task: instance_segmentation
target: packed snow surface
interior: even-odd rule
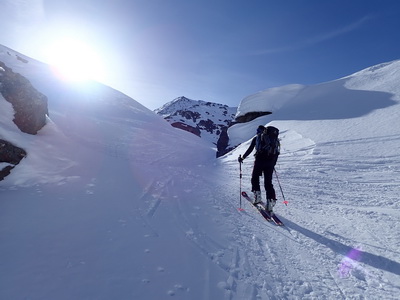
[[[26,149],[29,154],[0,185],[0,299],[42,299],[276,299],[397,299],[400,292],[400,205],[398,200],[400,164],[400,117],[399,61],[373,67],[337,81],[312,86],[275,88],[272,95],[283,95],[284,102],[265,106],[271,93],[246,98],[239,107],[256,111],[273,108],[273,113],[246,124],[235,124],[229,132],[243,142],[236,150],[217,160],[208,143],[189,133],[173,128],[165,121],[135,101],[109,88],[94,84],[77,87],[65,85],[57,81],[45,67],[31,60],[27,63],[17,60],[12,51],[0,47],[0,60],[30,79],[37,89],[49,96],[49,123],[35,136],[20,133],[12,121],[12,106],[0,96],[0,136]],[[265,221],[255,209],[239,197],[240,186],[238,156],[247,149],[256,127],[261,124],[272,124],[281,130],[282,153],[276,168],[287,206],[282,203],[283,197],[276,177],[274,183],[280,201],[274,209],[286,226],[280,227]],[[250,194],[251,156],[243,162],[241,188]]]

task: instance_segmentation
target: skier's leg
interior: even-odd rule
[[[268,165],[264,170],[264,185],[266,192],[267,199],[265,205],[266,210],[270,212],[272,212],[274,206],[276,202],[276,195],[274,187],[272,183],[273,167],[273,166]]]
[[[276,195],[274,187],[272,183],[272,178],[274,166],[266,166],[266,167],[264,170],[264,185],[266,192],[267,199],[276,199]]]
[[[252,191],[260,191],[260,180],[259,178],[262,174],[262,166],[256,162],[255,161],[252,173],[251,181],[252,187]]]
[[[259,178],[262,172],[262,170],[260,167],[260,165],[255,162],[253,169],[251,181],[252,186],[252,190],[254,194],[255,198],[255,203],[261,202],[261,195],[260,184],[260,180]]]

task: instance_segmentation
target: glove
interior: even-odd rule
[[[244,158],[241,157],[243,156],[239,155],[238,162],[241,163],[243,162]]]

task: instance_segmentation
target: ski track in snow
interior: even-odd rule
[[[142,228],[143,254],[146,261],[150,260],[157,274],[152,274],[146,267],[138,279],[141,285],[150,288],[156,284],[158,292],[154,292],[154,297],[159,297],[160,293],[176,299],[209,299],[217,294],[218,289],[224,299],[375,299],[377,294],[382,299],[391,299],[400,292],[398,281],[400,275],[399,250],[390,246],[400,242],[381,235],[381,231],[399,231],[399,205],[397,199],[381,200],[383,194],[394,195],[399,182],[386,176],[398,171],[398,166],[383,164],[373,160],[366,161],[347,158],[340,160],[323,154],[325,145],[317,145],[292,131],[283,134],[283,139],[290,138],[290,151],[281,155],[277,169],[289,206],[284,206],[280,200],[275,209],[285,226],[281,227],[266,221],[246,200],[242,198],[243,211],[239,211],[239,168],[235,152],[217,163],[215,174],[210,167],[199,165],[191,169],[172,165],[168,172],[148,181],[137,201],[140,205],[115,220],[120,228],[109,230],[110,243],[118,239],[117,232],[131,226],[133,222]],[[167,228],[177,227],[181,246],[196,252],[202,268],[203,285],[195,287],[184,280],[158,282],[158,277],[173,273],[176,266],[169,265],[154,257],[160,250],[151,245],[166,244],[165,255],[174,255],[173,245],[162,243],[169,238],[163,227],[165,223]],[[112,158],[113,164],[123,164],[137,158],[129,154],[127,146],[97,144],[86,145]],[[250,193],[250,178],[252,167],[252,159],[248,158],[243,165],[242,189]],[[96,195],[97,179],[92,177],[86,185],[87,196]],[[346,258],[355,248],[361,253],[357,260]],[[222,280],[215,286],[215,273],[219,273]],[[274,177],[278,199],[283,200]],[[174,152],[165,152],[163,156],[174,157]],[[215,232],[213,228],[221,228],[221,232]],[[162,157],[153,164],[164,161]],[[386,207],[380,207],[380,203],[386,203]],[[359,171],[352,175],[352,169]],[[367,220],[358,224],[359,219]]]
[[[383,299],[393,299],[400,291],[398,280],[400,273],[400,264],[395,258],[399,257],[399,248],[391,248],[390,245],[400,244],[380,234],[381,231],[400,231],[398,222],[399,212],[399,205],[396,200],[381,199],[387,194],[394,195],[398,185],[398,180],[392,178],[394,165],[388,170],[388,164],[382,164],[378,161],[353,160],[345,157],[341,160],[321,155],[326,145],[318,145],[318,150],[311,141],[305,141],[302,147],[286,155],[281,155],[277,169],[289,206],[285,207],[282,203],[277,205],[276,211],[286,227],[279,227],[267,222],[244,200],[242,204],[246,211],[232,214],[237,231],[238,241],[235,268],[240,265],[241,272],[236,271],[236,280],[254,287],[251,291],[234,292],[231,299],[284,299],[374,299],[378,296]],[[238,164],[234,157],[226,160],[225,167],[229,169],[230,178],[226,182],[239,182]],[[250,191],[250,177],[253,163],[247,159],[243,166],[242,190]],[[232,191],[233,185],[222,185],[217,190],[226,192],[219,196],[227,202],[221,209],[233,201],[228,195]],[[346,258],[355,249],[359,250],[358,261]],[[278,197],[282,198],[276,178],[274,182]],[[239,249],[251,250],[245,254]],[[359,171],[350,177],[353,170]],[[236,201],[239,207],[239,196]],[[384,202],[386,207],[380,207]],[[366,222],[359,222],[360,218]]]
[[[218,284],[226,299],[322,299],[372,299],[377,295],[389,300],[400,291],[399,286],[390,282],[400,274],[400,264],[392,258],[399,256],[399,250],[389,248],[397,241],[388,241],[378,233],[383,229],[400,231],[395,219],[399,217],[398,203],[393,199],[391,209],[379,207],[381,196],[386,192],[393,195],[398,183],[376,175],[377,169],[383,176],[389,167],[379,162],[347,159],[340,160],[322,155],[323,148],[331,145],[316,145],[310,140],[303,141],[298,149],[280,157],[277,169],[289,206],[279,203],[275,209],[286,226],[280,227],[266,221],[242,198],[243,211],[239,211],[238,166],[236,159],[224,160],[219,166],[223,171],[224,176],[214,181],[203,174],[177,168],[171,171],[174,173],[152,182],[145,189],[141,199],[147,206],[139,215],[154,239],[161,235],[151,223],[153,218],[161,213],[167,214],[162,202],[172,199],[173,206],[168,211],[169,218],[173,219],[189,243],[210,263],[208,273],[216,267],[226,275],[226,279]],[[231,232],[225,237],[229,242],[223,242],[208,231],[206,225],[197,223],[198,217],[208,211],[211,206],[220,217],[213,220],[224,228],[230,228]],[[249,186],[252,163],[247,159],[243,169],[242,190],[251,191]],[[186,295],[177,291],[191,290],[183,284],[178,284],[165,292],[170,296]],[[354,249],[360,249],[361,257],[358,261],[345,258]],[[129,159],[128,155],[112,151],[112,156],[124,160]],[[189,186],[180,194],[176,194],[175,186]],[[189,198],[205,200],[201,205],[191,203]],[[208,282],[203,288],[205,295],[212,293]],[[359,172],[353,176],[340,177],[345,172],[351,174],[353,169]],[[356,224],[361,215],[368,222]],[[275,180],[275,188],[280,196],[279,186]],[[237,199],[233,199],[233,191],[237,191]],[[365,170],[365,174],[359,174],[360,170]],[[295,134],[290,132],[291,140]],[[213,187],[217,181],[218,188]]]

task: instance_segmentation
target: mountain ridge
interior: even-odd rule
[[[210,142],[216,146],[222,132],[227,130],[233,121],[236,113],[237,107],[230,107],[227,105],[200,100],[193,100],[183,96],[176,98],[153,111],[162,117],[174,127],[190,132]]]

